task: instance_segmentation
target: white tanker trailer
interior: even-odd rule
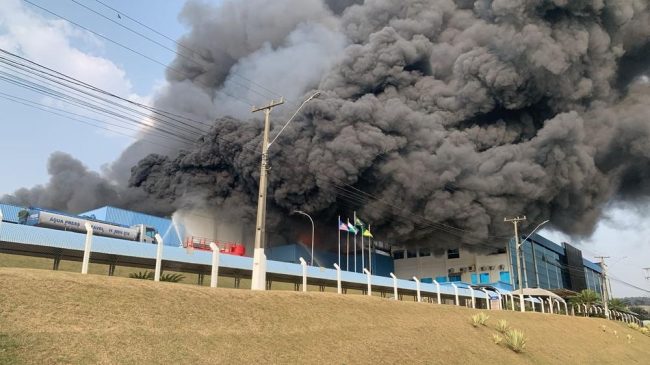
[[[78,217],[36,209],[30,209],[25,224],[34,226],[82,233],[86,233],[85,224],[87,221],[92,225],[94,235],[148,243],[155,243],[155,235],[157,232],[155,228],[140,224],[129,227],[116,224]]]

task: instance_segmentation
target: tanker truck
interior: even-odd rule
[[[29,214],[26,218],[21,220],[23,224],[40,227],[82,233],[86,233],[85,223],[89,222],[92,227],[94,235],[133,241],[148,243],[155,243],[155,236],[157,232],[155,228],[141,224],[135,225],[130,227],[102,221],[55,212],[38,209],[30,208],[28,212]]]

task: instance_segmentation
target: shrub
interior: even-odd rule
[[[129,274],[129,278],[139,279],[146,280],[153,280],[154,278],[154,272],[146,271],[142,272],[132,273]]]
[[[171,282],[177,283],[178,282],[182,281],[185,277],[184,275],[180,274],[165,274],[160,276],[160,281]]]
[[[506,320],[499,320],[496,325],[496,330],[501,333],[505,333],[509,328],[508,324]]]
[[[493,334],[492,337],[493,342],[498,345],[503,341],[503,337],[501,335],[497,334]]]
[[[489,317],[489,316],[482,312],[479,313],[472,316],[471,317],[471,323],[474,327],[478,327],[480,325],[485,325],[486,322]]]
[[[146,280],[154,280],[155,272],[147,270],[143,272],[131,273],[129,274],[129,278],[139,279]],[[186,277],[181,274],[161,274],[160,281],[169,282],[174,282],[174,283],[182,281]]]
[[[629,333],[627,336],[628,345],[629,344],[632,342],[633,338],[633,335],[632,337]]]
[[[634,323],[628,323],[628,327],[634,330],[639,330],[640,328],[640,326],[638,324]]]
[[[505,332],[505,342],[508,347],[515,352],[520,353],[524,350],[527,340],[525,337],[523,332],[515,329],[511,329]]]
[[[643,327],[639,329],[640,332],[645,335],[649,335],[650,333],[650,329],[647,327]]]

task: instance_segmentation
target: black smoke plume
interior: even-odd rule
[[[608,204],[644,202],[650,193],[650,86],[647,80],[650,27],[650,8],[646,2],[617,1],[385,0],[348,1],[290,0],[275,1],[271,12],[258,12],[264,1],[227,2],[218,8],[196,1],[189,2],[181,17],[192,29],[180,42],[195,51],[200,63],[177,57],[172,66],[186,71],[189,77],[168,74],[169,85],[157,100],[157,107],[215,120],[211,132],[175,155],[153,154],[145,157],[131,170],[130,185],[168,211],[199,204],[244,221],[254,222],[259,162],[261,122],[250,118],[249,109],[222,95],[226,93],[252,98],[253,79],[295,101],[273,111],[274,134],[303,98],[318,88],[322,97],[311,102],[271,149],[268,227],[281,233],[284,219],[293,208],[313,213],[320,225],[334,225],[337,215],[349,216],[354,211],[372,225],[375,236],[397,243],[419,244],[439,248],[463,243],[473,246],[501,244],[512,228],[503,222],[504,216],[526,214],[530,225],[549,218],[553,227],[571,235],[590,235]]]

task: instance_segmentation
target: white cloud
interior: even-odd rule
[[[93,85],[120,95],[135,97],[131,83],[124,70],[108,59],[85,52],[73,46],[73,40],[78,42],[89,49],[101,50],[103,44],[90,33],[80,30],[63,20],[47,18],[32,10],[24,3],[19,0],[3,0],[0,6],[0,47],[19,54],[34,61]]]
[[[608,260],[609,272],[616,280],[612,280],[611,283],[615,297],[633,296],[648,296],[646,292],[621,283],[623,281],[650,291],[650,281],[644,280],[642,268],[650,266],[648,259],[650,255],[650,247],[647,242],[650,235],[650,227],[647,220],[647,214],[640,210],[634,210],[627,206],[616,206],[611,208],[606,212],[607,218],[602,220],[591,237],[583,239],[573,239],[559,232],[548,230],[542,230],[541,235],[557,243],[568,242],[581,249],[585,258],[595,261],[594,256],[609,256]]]

